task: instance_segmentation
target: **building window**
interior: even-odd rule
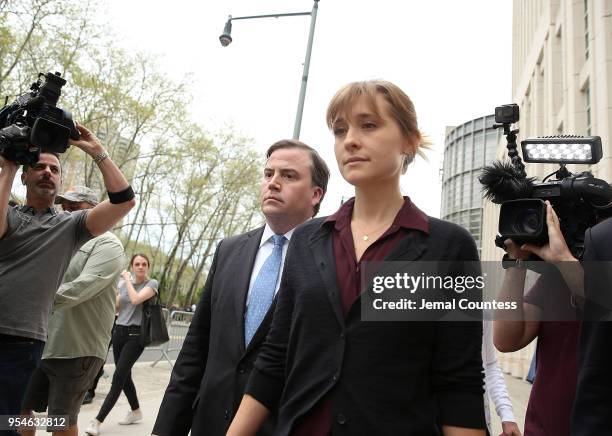
[[[590,89],[590,85],[588,82],[583,90],[585,102],[586,124],[586,133],[587,135],[591,135],[591,129],[592,125],[591,116],[591,106]]]
[[[456,166],[454,174],[458,174],[462,172],[463,172],[463,155],[464,143],[463,141],[459,141],[456,145],[456,149],[457,149],[454,157],[456,161]]]
[[[491,163],[496,158],[498,146],[499,146],[501,132],[498,130],[487,131],[486,138],[486,143],[485,150],[486,150],[484,158],[484,164],[487,165]]]
[[[483,199],[482,186],[479,184],[475,184],[472,193],[472,197],[471,206],[474,207],[482,207]]]
[[[589,27],[588,25],[589,17],[588,0],[584,0],[584,32],[585,54],[585,59],[589,59]]]
[[[464,141],[463,163],[463,171],[468,171],[472,169],[472,159],[473,147],[470,139],[471,137],[466,136],[465,143]]]
[[[484,132],[481,130],[474,133],[473,137],[474,141],[474,147],[473,145],[474,150],[478,149],[480,154],[474,156],[474,162],[473,169],[479,169],[483,164],[483,154],[485,137]]]
[[[470,207],[471,199],[471,186],[472,184],[471,173],[465,173],[463,176],[463,181],[462,192],[463,196],[462,198],[461,209],[466,209]]]

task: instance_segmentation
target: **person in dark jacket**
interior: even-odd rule
[[[584,282],[585,288],[584,320],[581,325],[579,347],[577,388],[571,420],[571,436],[592,436],[608,434],[612,425],[612,379],[610,372],[612,365],[612,286],[612,249],[612,219],[608,218],[586,231],[585,236],[584,270],[585,278]]]
[[[481,348],[482,322],[392,322],[364,321],[362,312],[361,271],[367,261],[447,261],[461,269],[462,261],[478,261],[478,253],[474,241],[467,231],[453,224],[426,216],[400,191],[400,177],[425,143],[418,128],[414,106],[406,94],[394,84],[383,81],[353,82],[339,90],[328,107],[327,122],[334,135],[336,160],[342,177],[355,187],[355,197],[344,203],[334,215],[310,221],[297,229],[288,252],[271,329],[256,361],[241,404],[227,435],[254,435],[269,413],[278,410],[277,435],[425,435],[466,436],[485,434]]]
[[[266,219],[265,225],[244,234],[227,237],[220,242],[214,255],[203,292],[165,392],[152,433],[159,436],[186,436],[190,431],[192,435],[224,436],[240,402],[254,362],[265,339],[271,322],[284,259],[295,228],[316,214],[326,191],[329,174],[327,166],[315,150],[304,143],[294,140],[280,140],[271,145],[266,154],[267,159],[262,174],[260,190],[261,210]],[[260,435],[272,436],[275,426],[275,417],[272,413],[261,427]]]

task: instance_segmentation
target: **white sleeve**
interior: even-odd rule
[[[485,376],[485,380],[486,390],[490,399],[495,406],[497,414],[502,422],[516,422],[511,401],[508,393],[503,374],[499,365],[493,343],[492,330],[492,321],[483,320],[483,344],[482,353]]]

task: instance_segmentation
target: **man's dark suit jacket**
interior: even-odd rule
[[[313,219],[295,230],[288,250],[273,322],[247,385],[247,393],[272,410],[278,406],[278,424],[275,434],[281,436],[289,435],[299,419],[304,416],[326,395],[330,395],[332,407],[332,431],[334,435],[405,435],[424,436],[437,434],[437,425],[442,424],[485,429],[482,366],[482,322],[383,322],[361,321],[360,301],[355,302],[345,319],[341,306],[333,252],[331,223],[322,224],[322,219]],[[459,272],[463,267],[459,260],[478,261],[478,253],[473,239],[466,230],[456,225],[429,217],[429,234],[414,230],[397,244],[386,260],[407,261],[455,261]]]
[[[244,344],[244,311],[252,269],[260,243],[263,227],[244,234],[225,239],[218,246],[206,282],[205,287],[178,358],[176,362],[154,426],[153,433],[160,436],[174,436],[187,435],[190,429],[193,436],[224,436],[242,398],[245,386],[257,355],[271,323],[274,302],[246,350]],[[272,433],[275,417],[271,416],[259,433],[267,435]]]
[[[572,436],[596,436],[612,434],[612,318],[609,313],[612,306],[612,219],[607,219],[585,232],[585,252],[583,258],[583,264],[585,272],[585,321],[581,324],[578,382],[572,417]]]

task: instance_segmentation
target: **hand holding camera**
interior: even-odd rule
[[[71,138],[69,140],[69,144],[75,146],[79,148],[89,155],[95,157],[105,152],[105,150],[99,139],[88,129],[82,125],[77,122],[76,127],[80,135],[80,139],[76,140]]]
[[[512,239],[505,239],[504,242],[504,249],[508,255],[509,260],[521,260],[523,261],[528,260],[531,255],[530,251],[523,250],[521,245],[516,244]]]
[[[548,231],[548,242],[544,245],[540,246],[532,243],[523,244],[520,248],[521,253],[532,253],[548,263],[557,263],[565,261],[571,261],[576,260],[570,251],[562,234],[559,219],[550,202],[546,199],[546,223]]]
[[[0,155],[0,170],[4,171],[7,170],[11,170],[15,173],[16,173],[19,167],[17,163],[14,162],[7,159]]]

